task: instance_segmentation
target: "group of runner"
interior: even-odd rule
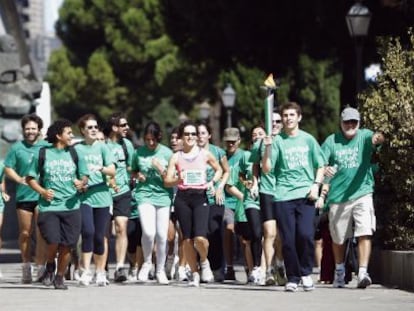
[[[233,266],[234,234],[239,238],[244,257],[248,283],[259,285],[284,285],[286,291],[295,292],[300,284],[306,292],[315,288],[311,275],[314,264],[314,229],[315,208],[329,207],[330,230],[335,258],[334,287],[345,287],[344,241],[353,235],[358,238],[359,258],[358,287],[365,288],[371,284],[367,269],[371,246],[370,239],[375,229],[375,217],[372,204],[373,183],[371,155],[384,139],[382,134],[360,128],[360,114],[355,108],[345,108],[341,115],[340,131],[328,137],[322,146],[309,134],[299,129],[302,113],[299,104],[290,101],[273,114],[272,135],[267,135],[262,124],[252,127],[248,151],[240,148],[241,138],[238,128],[224,129],[224,149],[210,143],[211,131],[207,124],[185,121],[170,132],[170,147],[162,145],[162,132],[158,122],[150,121],[143,130],[143,145],[135,148],[128,138],[129,130],[127,118],[120,113],[113,114],[101,128],[95,116],[90,113],[81,117],[77,125],[84,140],[74,145],[71,122],[59,119],[48,128],[45,141],[41,136],[42,120],[36,115],[27,115],[21,121],[24,139],[11,147],[4,164],[4,174],[17,183],[16,207],[19,224],[19,243],[22,259],[22,283],[31,283],[33,279],[30,248],[32,232],[37,232],[35,259],[37,271],[35,280],[58,289],[67,289],[65,278],[71,260],[76,271],[73,275],[83,287],[95,282],[99,286],[109,285],[107,266],[110,234],[115,233],[115,265],[114,282],[136,281],[146,282],[153,277],[159,284],[168,285],[171,279],[188,282],[189,286],[199,286],[200,282],[236,280]],[[93,259],[95,274],[90,268]],[[3,199],[8,200],[7,194],[3,191]],[[79,256],[72,255],[78,249]]]

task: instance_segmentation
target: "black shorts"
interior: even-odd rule
[[[235,225],[234,229],[237,236],[241,236],[244,240],[250,241],[252,237],[251,231],[248,222],[236,222]]]
[[[265,222],[271,220],[276,220],[276,207],[274,201],[274,196],[269,194],[261,193],[260,194],[260,209],[262,217],[262,222]]]
[[[120,195],[113,197],[113,218],[118,217],[120,216],[130,218],[132,198],[131,191],[128,191]]]
[[[38,220],[38,226],[41,234],[47,244],[55,244],[73,247],[76,246],[80,236],[81,230],[81,213],[80,208],[72,211],[53,212],[43,212],[39,213]]]
[[[16,205],[16,209],[19,209],[24,210],[29,212],[34,213],[36,208],[38,204],[38,201],[29,201],[27,202],[17,202]]]

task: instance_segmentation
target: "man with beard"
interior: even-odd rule
[[[22,267],[22,283],[27,284],[32,282],[31,251],[31,236],[34,231],[36,234],[36,256],[35,260],[38,269],[37,274],[37,281],[43,276],[45,260],[45,244],[40,235],[37,225],[37,221],[38,211],[37,207],[39,198],[39,194],[30,188],[27,184],[25,178],[26,172],[34,158],[38,153],[40,148],[48,144],[47,142],[41,139],[41,130],[43,126],[43,122],[41,118],[34,114],[24,115],[21,121],[21,125],[24,139],[14,144],[8,153],[5,160],[5,175],[16,183],[16,209],[19,227],[19,245],[23,264]]]
[[[371,250],[371,237],[375,229],[375,216],[372,196],[374,187],[373,166],[371,159],[377,145],[383,144],[384,134],[366,129],[360,129],[360,113],[354,108],[347,107],[341,112],[341,131],[329,136],[321,146],[328,162],[325,175],[331,177],[327,202],[329,206],[329,223],[333,244],[333,249],[336,266],[335,276],[333,284],[334,287],[345,287],[345,270],[344,263],[345,241],[354,235],[358,240],[358,259],[359,267],[357,288],[364,288],[368,287],[372,282],[367,271]],[[354,223],[354,230],[351,229]]]

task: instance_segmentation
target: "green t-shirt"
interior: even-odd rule
[[[243,156],[240,160],[240,169],[239,174],[242,174],[248,180],[253,180],[253,162],[250,161],[250,151],[245,151],[244,155]],[[249,190],[245,187],[242,188],[244,189],[239,189],[243,192],[244,198],[243,205],[245,209],[251,208],[260,209],[259,195],[255,198],[252,198],[252,197]]]
[[[131,168],[132,172],[141,172],[146,178],[144,182],[137,181],[134,193],[134,195],[138,205],[145,203],[150,203],[155,206],[164,207],[170,207],[173,193],[171,188],[166,188],[164,185],[163,179],[157,169],[153,167],[152,162],[155,157],[165,170],[173,153],[169,148],[162,144],[158,144],[155,150],[151,150],[145,145],[136,150],[133,156]]]
[[[1,195],[2,194],[1,187],[0,188],[0,214],[2,214],[4,210],[5,205],[3,199]],[[4,182],[3,181],[4,173],[4,165],[1,161],[0,164],[0,183]]]
[[[40,148],[46,146],[50,146],[50,144],[44,140],[39,140],[36,144],[32,145],[24,141],[20,141],[13,144],[9,151],[7,155],[4,163],[5,167],[14,169],[18,175],[23,177],[27,175],[27,172],[32,162],[34,157],[36,157],[38,153]],[[17,184],[16,191],[16,202],[29,202],[38,201],[39,197],[39,194],[28,186],[23,184]]]
[[[230,174],[233,174],[233,170],[238,176],[239,168],[239,163],[244,153],[244,150],[240,148],[236,150],[234,154],[230,156],[228,154],[227,156],[230,172]],[[237,199],[229,194],[225,191],[225,207],[234,210],[236,206],[237,202]]]
[[[329,203],[341,203],[356,199],[360,197],[373,192],[374,185],[373,166],[371,162],[372,155],[376,148],[372,144],[373,131],[366,129],[359,129],[355,137],[350,140],[346,139],[341,132],[336,133],[329,136],[322,145],[322,149],[330,166],[337,165],[337,172],[330,182],[330,189],[327,201]]]
[[[132,142],[125,138],[123,138],[128,152],[128,157],[126,157],[121,141],[115,142],[108,140],[107,144],[114,158],[116,167],[115,181],[117,186],[119,187],[119,192],[115,192],[111,187],[110,191],[113,197],[115,197],[125,193],[130,190],[130,175],[127,168],[131,166],[134,149]]]
[[[107,183],[106,176],[101,172],[92,170],[92,166],[107,166],[115,163],[112,154],[106,144],[96,140],[92,145],[88,145],[83,142],[76,144],[75,147],[79,157],[84,160],[89,170],[88,189],[86,192],[81,194],[81,202],[86,204],[94,208],[100,208],[109,207],[112,203],[112,197]]]
[[[216,160],[220,163],[225,155],[225,151],[217,146],[210,144],[209,145],[209,151],[212,153]],[[215,173],[214,169],[209,165],[207,167],[207,181],[211,181],[214,177]],[[211,191],[207,191],[207,196],[209,204],[212,205],[216,204],[215,201],[215,196],[211,194],[213,193]],[[215,186],[219,185],[217,183]]]
[[[247,218],[245,212],[243,201],[241,201],[236,198],[235,197],[236,200],[234,210],[234,218],[235,222],[247,222]],[[227,181],[227,185],[231,186],[235,186],[239,190],[243,191],[242,189],[244,188],[242,184],[239,179],[239,170],[231,170],[230,173],[229,177]]]
[[[74,162],[68,148],[63,149],[59,149],[52,147],[46,149],[43,169],[42,186],[46,189],[50,189],[54,191],[54,196],[53,200],[49,202],[40,196],[39,203],[39,212],[58,211],[71,211],[79,208],[80,204],[80,196],[75,187],[74,180],[88,175],[86,163],[79,156],[78,163],[78,169]],[[39,174],[38,159],[38,155],[36,155],[28,170],[27,176],[38,178]]]
[[[276,178],[275,178],[273,170],[267,173],[262,172],[261,159],[263,158],[264,150],[263,140],[258,140],[260,141],[255,142],[251,150],[250,162],[256,163],[260,165],[259,186],[259,192],[265,194],[271,195],[273,196],[275,192]]]
[[[271,161],[276,179],[275,201],[288,201],[296,199],[306,198],[315,179],[315,175],[316,169],[324,167],[325,161],[321,148],[315,138],[306,132],[299,130],[298,134],[292,137],[287,135],[283,132],[274,139],[271,152]]]

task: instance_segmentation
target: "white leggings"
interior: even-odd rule
[[[155,206],[149,203],[145,203],[138,205],[139,214],[142,230],[142,237],[141,241],[144,259],[144,262],[151,263],[152,261],[152,253],[154,245],[154,239],[156,243],[156,272],[163,271],[166,258],[166,251],[168,230],[170,213],[170,207],[165,207]]]

